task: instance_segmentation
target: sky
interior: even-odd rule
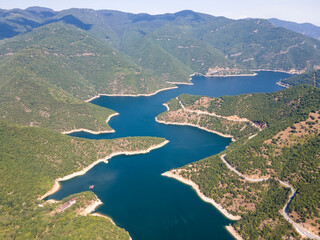
[[[31,6],[37,6],[48,7],[57,10],[72,8],[81,8],[117,10],[126,12],[137,13],[145,13],[154,14],[171,13],[187,9],[216,16],[223,16],[234,19],[247,18],[278,18],[283,20],[292,21],[300,23],[308,22],[320,26],[320,0],[156,0],[70,0],[0,0],[0,9],[6,9],[19,8],[24,9]]]

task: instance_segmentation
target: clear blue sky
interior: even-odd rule
[[[19,8],[24,9],[30,6],[40,6],[47,7],[57,10],[72,8],[109,9],[135,13],[143,13],[156,14],[170,12],[176,12],[182,10],[188,9],[216,16],[223,16],[235,19],[250,17],[257,18],[270,18],[274,17],[280,19],[298,22],[309,22],[320,26],[320,0],[0,0],[0,8],[5,9]]]

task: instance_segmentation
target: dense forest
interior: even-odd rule
[[[317,71],[312,71],[297,75],[291,77],[286,79],[281,80],[280,83],[287,87],[290,87],[303,84],[308,84],[312,85],[316,87],[320,87],[320,70],[315,70]]]
[[[290,190],[280,186],[276,180],[281,180],[290,184],[295,188],[296,194],[288,209],[290,217],[295,221],[304,225],[311,232],[319,235],[320,225],[320,192],[319,188],[320,170],[320,111],[320,93],[319,89],[309,85],[301,85],[272,93],[245,94],[236,96],[225,96],[214,98],[200,96],[182,95],[168,102],[169,111],[162,113],[158,117],[173,124],[182,122],[178,113],[184,111],[198,111],[198,114],[215,114],[226,118],[236,116],[250,120],[263,130],[254,135],[238,137],[222,154],[226,154],[225,160],[248,178],[271,178],[267,183],[248,183],[235,174],[234,178],[229,177],[233,175],[227,168],[218,155],[213,156],[195,163],[182,167],[179,171],[182,176],[191,180],[197,184],[205,195],[214,199],[233,214],[243,216],[242,220],[234,224],[235,229],[246,239],[278,239],[284,236],[298,237],[290,225],[279,213],[288,199]],[[207,127],[224,132],[230,128],[229,124],[221,123]],[[194,116],[189,114],[183,118],[184,122],[192,121]],[[200,124],[194,124],[199,127],[204,127]],[[179,101],[184,105],[184,110]]]
[[[319,44],[317,40],[289,30],[284,28],[273,26],[268,20],[258,19],[251,19],[233,20],[222,17],[216,17],[187,10],[169,14],[152,15],[146,14],[135,14],[109,10],[71,9],[60,11],[54,11],[50,9],[36,7],[36,8],[4,10],[0,10],[0,22],[3,27],[0,32],[0,39],[8,39],[13,37],[57,22],[72,25],[101,41],[115,52],[119,52],[130,62],[133,69],[138,66],[142,73],[132,77],[131,81],[139,81],[143,75],[145,83],[152,82],[154,78],[163,82],[167,81],[182,82],[187,80],[187,75],[197,72],[202,74],[215,75],[253,74],[252,70],[265,69],[272,70],[299,71],[312,70],[314,66],[319,65],[320,57]],[[147,93],[146,89],[140,86],[135,93]]]
[[[55,179],[62,177],[82,169],[98,159],[105,157],[115,152],[146,150],[150,147],[162,143],[165,139],[148,137],[126,138],[107,140],[88,140],[66,136],[56,132],[42,128],[23,127],[0,120],[0,171],[1,179],[0,184],[1,188],[0,195],[0,239],[32,239],[36,238],[43,239],[53,238],[74,239],[92,235],[91,239],[103,238],[114,239],[129,239],[128,233],[120,229],[107,220],[96,217],[86,218],[78,215],[76,208],[82,209],[97,198],[93,193],[82,193],[77,195],[77,199],[83,199],[74,206],[61,214],[57,209],[63,203],[49,204],[45,203],[43,208],[39,207],[44,201],[38,199],[51,188]],[[68,197],[64,202],[73,197]]]

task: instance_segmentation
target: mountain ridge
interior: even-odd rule
[[[320,40],[320,27],[310,23],[298,23],[290,21],[281,20],[276,18],[272,18],[267,20],[277,27],[283,27],[296,32],[299,33],[303,34],[310,37]]]
[[[25,30],[21,18],[29,18],[33,21],[37,20],[39,24],[47,24],[53,21],[61,21],[79,27],[94,36],[109,42],[117,49],[131,56],[139,66],[140,52],[129,50],[135,48],[136,44],[143,44],[147,41],[151,41],[156,44],[151,47],[155,49],[157,44],[163,50],[163,45],[157,39],[167,35],[171,32],[180,38],[175,40],[174,45],[167,45],[165,49],[168,55],[176,58],[187,67],[191,67],[193,72],[198,72],[205,75],[209,69],[217,66],[221,68],[232,68],[245,69],[246,74],[249,70],[263,69],[289,71],[295,70],[304,71],[320,64],[318,51],[311,51],[313,45],[320,49],[319,43],[284,29],[274,27],[266,20],[258,19],[233,20],[222,17],[217,17],[188,10],[175,13],[154,15],[146,14],[135,14],[109,10],[75,9],[69,9],[55,12],[53,16],[47,17],[40,17],[41,12],[14,10],[15,16],[10,17],[10,9],[0,17],[0,23],[10,25],[13,29],[23,31],[32,30],[30,23]],[[183,39],[187,39],[201,45],[194,44],[203,52],[211,52],[207,59],[198,59],[196,55],[177,54],[175,49],[184,44]],[[213,63],[208,60],[220,55],[224,55],[225,59],[218,57],[220,59]],[[195,62],[201,60],[200,65],[190,64],[193,58]],[[208,46],[213,47],[217,52],[208,51]],[[156,72],[157,66],[151,65],[150,69]],[[128,46],[128,38],[135,43]],[[160,63],[164,63],[161,59],[153,56]],[[237,42],[232,41],[236,36]],[[127,42],[123,46],[122,41]],[[299,53],[300,57],[295,60]],[[5,35],[5,30],[1,35]],[[282,37],[275,38],[278,35]],[[21,24],[16,21],[20,20]]]

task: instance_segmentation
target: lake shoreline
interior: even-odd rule
[[[178,174],[174,174],[179,170],[171,170],[160,174],[163,176],[167,177],[172,178],[181,182],[192,187],[197,194],[203,201],[211,204],[218,210],[227,218],[231,220],[240,220],[241,218],[241,216],[235,216],[231,214],[224,208],[214,200],[213,199],[206,196],[201,192],[198,185],[192,181],[188,179],[184,178]]]
[[[289,88],[291,86],[288,84],[286,84],[281,81],[278,81],[276,84],[280,86],[285,88]]]
[[[99,98],[100,96],[119,97],[149,97],[155,95],[160,92],[164,91],[178,88],[178,86],[173,86],[171,87],[163,88],[155,91],[155,92],[147,94],[126,94],[99,94],[94,96],[89,99],[85,100],[85,102],[90,102],[95,99]],[[166,82],[167,83],[175,85],[193,85],[195,84],[191,82],[192,81],[194,76],[198,76],[200,74],[196,73],[194,73],[188,76],[190,77],[189,80],[190,82]]]
[[[103,203],[96,195],[96,200],[90,205],[85,208],[80,214],[80,215],[87,216],[93,216],[105,218],[109,220],[113,225],[117,226],[111,217],[108,216],[103,214],[94,212],[100,205],[103,205]],[[132,239],[129,233],[129,239],[132,240]]]
[[[202,76],[207,78],[216,77],[253,77],[258,75],[259,74],[255,72],[265,71],[272,72],[281,72],[291,74],[296,74],[300,72],[296,70],[284,71],[286,70],[279,70],[259,69],[253,70],[250,70],[256,73],[246,74],[239,74],[229,75],[231,74],[225,75],[209,75],[198,73],[194,73],[190,75],[189,81],[192,81],[194,76]],[[85,100],[85,102],[89,102],[102,96],[117,97],[147,97],[155,95],[160,92],[164,91],[178,88],[178,86],[174,86],[170,87],[164,88],[154,91],[156,92],[151,93],[133,94],[99,94],[94,96],[89,99]],[[193,83],[191,82],[166,82],[168,83],[176,85],[193,85]]]
[[[86,102],[91,102],[93,100],[98,98],[102,96],[115,97],[149,97],[155,95],[160,92],[164,91],[179,88],[176,86],[171,86],[173,87],[169,87],[161,89],[160,89],[152,93],[146,94],[99,94],[94,96],[87,100],[84,101]]]
[[[165,106],[167,109],[167,111],[170,111],[170,108],[168,104],[166,103],[164,103],[163,106]],[[157,119],[156,120],[157,122]]]
[[[178,85],[194,85],[194,83],[190,82],[166,82],[168,83]],[[192,78],[188,79],[191,80],[192,80]]]
[[[90,205],[85,208],[81,213],[81,215],[88,216],[86,215],[95,216],[102,217],[106,218],[112,222],[112,224],[116,226],[116,225],[113,220],[113,219],[106,215],[105,215],[98,213],[92,213],[101,205],[103,205],[103,202],[97,197],[96,201],[95,201]]]
[[[198,128],[205,131],[216,134],[222,137],[227,138],[231,138],[232,143],[233,142],[235,141],[234,136],[227,134],[222,133],[217,131],[211,130],[197,125],[189,123],[184,123],[170,122],[159,120],[158,120],[156,116],[155,121],[162,124],[171,125],[172,125],[189,126]]]
[[[235,229],[230,225],[229,225],[225,227],[228,232],[237,240],[243,240],[243,239]]]
[[[90,133],[96,135],[104,133],[113,133],[116,131],[113,129],[102,131],[95,131],[82,128],[79,129],[75,129],[68,131],[64,131],[60,133],[65,134],[69,134],[77,132],[85,132]],[[119,113],[115,112],[117,113],[114,113],[108,116],[108,117],[106,120],[107,125],[108,123],[112,117],[119,115]]]
[[[289,70],[289,71],[277,69],[273,70],[267,69],[253,69],[250,71],[258,72],[262,71],[269,72],[277,72],[291,74],[291,75],[304,73],[306,71],[301,70],[301,71],[294,69]]]
[[[231,138],[231,137],[221,133],[211,131],[200,127],[195,125],[186,124],[172,123],[167,123],[159,121],[156,119],[157,122],[165,124],[181,125],[185,125],[199,128],[208,132],[211,132],[221,136]],[[132,97],[147,96],[145,95],[115,95],[99,94],[99,95],[94,98],[94,99],[101,96],[103,95],[108,96],[128,96]],[[96,213],[92,213],[89,215],[104,217],[108,218],[108,216],[102,214]],[[167,108],[168,112],[170,109],[168,105],[164,104],[163,105]],[[187,85],[191,85],[193,84],[184,83],[180,83],[182,85],[184,84]],[[160,91],[169,90],[173,88],[169,88],[167,89],[163,89]],[[151,96],[158,93],[159,91],[158,91],[155,93],[150,95],[150,94],[147,95]],[[226,229],[235,237],[230,231],[226,225]],[[228,76],[214,76],[217,77],[228,77]],[[229,77],[233,77],[237,75],[231,75]],[[230,227],[235,230],[231,225]],[[206,201],[201,198],[201,195],[200,198],[204,201]],[[90,99],[90,101],[93,100],[93,99]],[[174,84],[180,84],[178,83],[176,83]],[[190,184],[184,183],[188,185]],[[211,76],[206,76],[209,77]],[[172,87],[175,88],[177,87]],[[59,187],[59,182],[58,185]],[[195,190],[194,187],[193,189]],[[255,75],[257,75],[256,73]],[[250,76],[252,76],[251,74]],[[240,237],[239,239],[241,239]]]
[[[256,73],[249,74],[249,73],[247,74],[238,74],[230,75],[232,74],[223,75],[219,75],[215,74],[211,75],[201,75],[208,78],[215,77],[250,77],[259,75]]]
[[[102,162],[106,163],[107,164],[109,159],[110,159],[115,156],[122,155],[131,155],[144,154],[148,153],[153,150],[160,148],[170,142],[166,140],[161,143],[153,146],[152,146],[145,150],[133,151],[121,151],[112,153],[103,158],[97,160],[90,164],[90,165],[79,171],[75,172],[63,177],[55,179],[54,183],[51,189],[43,195],[37,199],[41,200],[53,194],[59,190],[60,188],[60,181],[66,181],[78,176],[84,175],[85,174],[91,169],[98,164]]]
[[[61,133],[66,135],[71,134],[77,132],[85,132],[96,135],[104,133],[113,133],[116,131],[112,129],[111,130],[99,131],[94,131],[82,128],[79,129],[75,129],[68,131],[61,132]]]
[[[250,77],[251,76],[255,76],[259,74],[255,72],[267,71],[265,72],[279,72],[284,73],[291,74],[291,75],[304,73],[306,71],[300,70],[300,71],[295,69],[287,70],[273,69],[275,70],[265,69],[251,69],[249,70],[255,73],[249,74],[251,73],[245,74],[237,74],[231,75],[233,74],[223,75],[215,75],[217,74],[210,75],[198,74],[198,75],[206,77],[239,77],[246,76]]]

